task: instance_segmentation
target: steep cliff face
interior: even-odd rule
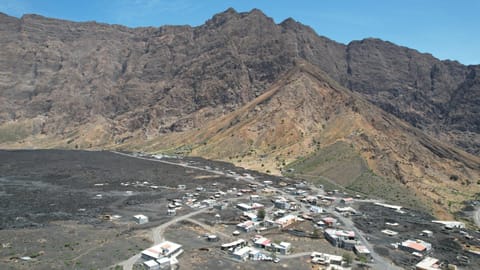
[[[343,84],[355,91],[360,92],[376,105],[433,135],[443,137],[447,141],[452,142],[470,152],[478,154],[480,139],[478,135],[478,108],[480,104],[478,98],[480,92],[475,77],[478,66],[463,66],[457,62],[447,61],[440,61],[427,54],[421,54],[413,50],[397,46],[391,43],[373,39],[369,39],[350,43],[347,48],[348,70],[348,82]]]
[[[139,131],[147,138],[167,132],[185,130],[201,126],[207,117],[216,117],[230,111],[260,95],[283,72],[291,68],[295,59],[303,59],[322,69],[331,77],[344,86],[361,93],[376,105],[426,131],[473,153],[478,153],[480,144],[478,116],[478,66],[467,67],[455,62],[438,60],[430,55],[375,39],[357,41],[344,45],[317,35],[312,29],[289,18],[278,24],[258,10],[242,13],[230,9],[216,15],[199,27],[171,26],[132,29],[116,25],[108,25],[91,22],[77,23],[46,18],[35,15],[26,15],[19,19],[0,14],[0,120],[2,124],[14,125],[25,131],[16,141],[27,136],[53,135],[62,137],[84,124],[99,121],[111,135],[111,140],[125,141],[125,133]]]

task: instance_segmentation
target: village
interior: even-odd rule
[[[205,171],[213,179],[219,175],[233,179],[237,187],[227,187],[216,181],[204,181],[198,184],[179,184],[174,188],[179,197],[172,197],[163,210],[170,220],[152,229],[154,244],[149,248],[117,265],[127,269],[175,269],[179,266],[193,267],[195,260],[202,256],[213,257],[230,267],[236,264],[243,264],[242,269],[270,269],[292,267],[292,262],[296,265],[295,269],[456,269],[472,269],[480,260],[480,241],[478,231],[468,230],[464,222],[434,220],[415,211],[374,199],[365,198],[359,194],[350,194],[336,190],[324,190],[322,186],[314,186],[306,182],[282,178],[263,179],[248,172],[240,172],[200,165],[193,162],[178,161],[160,156],[142,156],[141,158],[153,159],[160,162],[174,163],[189,169]],[[149,223],[149,216],[139,213],[131,221],[143,226]],[[458,250],[449,249],[443,245],[453,240]]]
[[[405,207],[393,201],[386,201],[349,190],[321,186],[299,179],[265,174],[237,167],[229,163],[207,160],[202,158],[102,151],[97,152],[45,150],[37,153],[42,159],[24,152],[15,152],[2,168],[5,178],[1,178],[5,195],[0,200],[5,205],[17,205],[3,209],[0,227],[0,269],[256,269],[473,269],[477,269],[480,264],[480,234],[465,210],[456,220],[439,220],[424,211]],[[475,211],[478,201],[469,201],[469,211]]]

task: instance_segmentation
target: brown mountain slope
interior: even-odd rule
[[[89,147],[115,141],[119,143],[129,140],[131,132],[146,139],[167,133],[201,127],[205,122],[234,110],[260,95],[300,58],[319,67],[343,86],[358,92],[375,104],[445,142],[451,142],[475,154],[480,149],[479,96],[479,67],[462,65],[452,61],[441,61],[430,55],[380,40],[368,39],[344,45],[318,35],[309,27],[289,19],[278,24],[258,10],[241,13],[229,8],[198,27],[176,26],[133,28],[89,22],[77,23],[31,15],[15,18],[0,13],[0,131],[0,143],[8,147],[25,139],[37,143],[44,137],[53,138],[58,142],[43,140],[45,146],[69,142],[68,146]],[[101,139],[91,138],[84,126],[101,133]]]
[[[445,216],[449,207],[468,198],[479,192],[480,188],[476,181],[480,178],[480,159],[465,152],[446,145],[426,135],[419,130],[374,106],[355,93],[341,87],[325,74],[309,64],[301,63],[279,79],[263,94],[244,106],[218,119],[211,120],[202,128],[168,136],[145,143],[137,142],[126,146],[141,149],[168,149],[185,152],[189,154],[224,160],[252,169],[277,173],[282,167],[302,157],[309,157],[316,152],[339,142],[348,145],[352,145],[358,155],[374,173],[385,178],[398,180],[408,189],[419,195],[426,207],[434,210],[437,215]],[[356,176],[351,179],[342,177],[342,171],[357,165],[348,163],[342,168],[336,168],[338,174],[330,172],[329,177],[345,186],[354,182]],[[451,181],[452,176],[459,177],[456,181]],[[342,153],[333,153],[334,156]]]

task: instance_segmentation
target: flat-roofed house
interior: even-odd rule
[[[431,244],[426,242],[422,240],[416,239],[418,240],[407,240],[401,243],[402,244],[398,247],[403,250],[411,253],[415,252],[419,253],[424,254],[428,253],[431,249],[432,248]]]
[[[423,259],[423,260],[416,264],[415,269],[418,270],[437,270],[441,269],[439,264],[439,260],[435,258],[429,257],[428,256]]]
[[[147,259],[154,259],[156,260],[165,257],[171,257],[177,254],[182,252],[182,245],[168,241],[165,241],[157,245],[151,247],[143,251],[142,252],[142,258]]]

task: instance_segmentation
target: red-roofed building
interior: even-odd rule
[[[338,220],[332,217],[326,217],[322,219],[322,220],[327,227],[332,227],[336,225],[337,221]]]
[[[257,239],[254,243],[255,247],[261,248],[265,248],[264,249],[271,244],[271,240],[268,239],[264,237],[261,237]]]
[[[431,250],[432,247],[431,244],[426,242],[422,240],[417,240],[407,240],[403,242],[402,243],[399,248],[403,250],[411,253],[416,252],[423,254],[424,254]]]

